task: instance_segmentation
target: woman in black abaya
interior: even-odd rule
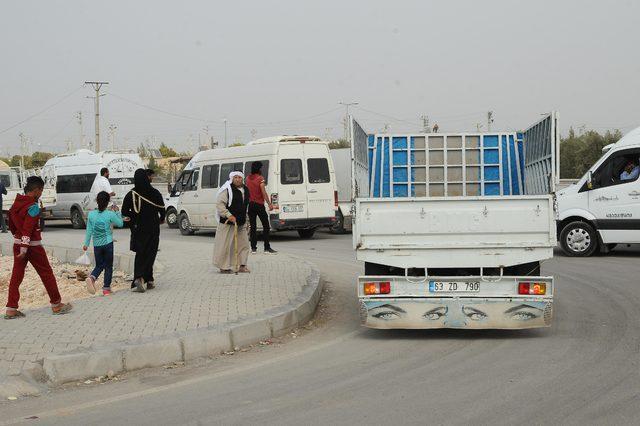
[[[136,253],[134,267],[134,278],[131,286],[134,291],[141,292],[154,288],[153,266],[158,250],[159,244],[160,224],[164,223],[165,211],[163,198],[159,191],[151,186],[146,169],[137,169],[134,175],[134,188],[126,194],[122,207],[122,215],[130,219],[131,235],[130,249]]]

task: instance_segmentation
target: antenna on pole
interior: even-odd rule
[[[349,122],[348,124],[349,116],[349,107],[351,106],[355,106],[359,104],[358,102],[344,102],[342,101],[338,104],[345,106],[344,130],[344,137],[345,141],[349,141]]]
[[[491,126],[494,121],[493,111],[488,111],[487,114],[487,131],[490,132],[491,132]]]
[[[98,152],[100,151],[100,141],[99,118],[99,98],[105,95],[100,95],[100,90],[102,86],[109,83],[107,82],[85,81],[85,84],[88,84],[92,86],[95,92],[95,98],[94,96],[95,102],[95,151]]]

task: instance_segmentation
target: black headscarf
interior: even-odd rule
[[[134,186],[133,191],[152,202],[158,205],[164,205],[162,196],[157,189],[153,188],[149,179],[147,169],[137,169],[134,174]]]

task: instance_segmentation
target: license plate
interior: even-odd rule
[[[283,212],[290,213],[303,212],[304,207],[305,206],[301,204],[298,204],[294,205],[284,205],[282,209],[283,209]]]
[[[480,291],[480,282],[475,281],[473,282],[440,281],[439,281],[429,281],[429,292],[434,293],[444,292],[465,293],[474,293]]]

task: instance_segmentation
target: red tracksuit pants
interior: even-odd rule
[[[17,309],[20,296],[19,291],[19,287],[23,280],[27,263],[31,263],[43,282],[50,299],[52,305],[60,303],[61,299],[56,280],[44,249],[42,246],[30,246],[25,257],[21,258],[16,257],[20,251],[20,246],[13,244],[14,259],[13,268],[9,286],[8,295],[7,307]]]

